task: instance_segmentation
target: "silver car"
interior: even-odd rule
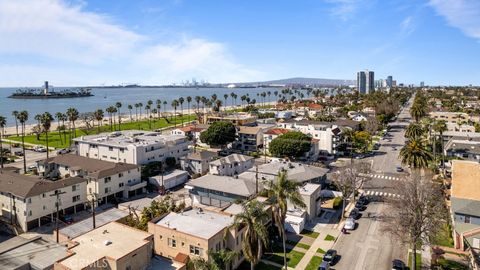
[[[347,219],[345,223],[344,228],[344,229],[349,230],[354,230],[355,228],[355,224],[356,224],[354,219],[350,217],[348,218]]]

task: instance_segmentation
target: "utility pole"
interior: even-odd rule
[[[91,198],[90,205],[91,203],[92,212],[93,228],[94,229],[96,228],[96,224],[95,209],[95,204],[99,201],[97,197],[99,195],[96,193],[90,193]]]
[[[56,238],[56,242],[59,243],[59,230],[58,226],[59,212],[59,208],[60,196],[61,194],[65,194],[67,192],[62,192],[58,190],[56,190],[55,193],[50,195],[52,198],[52,196],[56,196],[56,215],[55,224]]]
[[[258,195],[258,165],[256,165],[256,171],[255,175],[256,183],[256,195]]]

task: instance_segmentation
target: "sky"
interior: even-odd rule
[[[57,86],[110,85],[135,83],[145,85],[180,83],[193,78],[210,82],[247,82],[299,77],[339,79],[355,79],[357,71],[365,69],[374,70],[376,80],[391,75],[399,82],[418,85],[422,80],[428,85],[480,85],[480,0],[224,0],[0,0],[0,87],[39,86],[46,80]]]

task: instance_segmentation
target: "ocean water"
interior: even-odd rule
[[[185,101],[183,105],[184,113],[187,108],[186,96],[191,96],[193,100],[190,106],[196,105],[194,98],[196,96],[203,96],[210,98],[214,93],[225,104],[223,95],[228,93],[227,106],[231,106],[233,101],[230,95],[233,92],[237,94],[237,105],[241,104],[240,96],[249,94],[250,99],[256,99],[257,103],[262,102],[263,97],[257,97],[257,93],[267,92],[271,92],[270,97],[266,96],[264,101],[275,101],[274,91],[280,91],[280,89],[274,88],[169,88],[92,88],[92,97],[57,99],[16,99],[8,98],[9,95],[15,92],[16,88],[0,88],[0,115],[7,117],[7,126],[15,126],[15,121],[11,113],[15,110],[19,111],[26,110],[29,112],[29,124],[35,123],[34,116],[48,111],[53,115],[57,112],[65,112],[68,108],[72,107],[76,108],[79,112],[91,112],[100,109],[104,110],[117,102],[121,102],[122,106],[120,110],[123,116],[129,113],[127,107],[129,104],[133,105],[140,102],[143,103],[142,113],[148,100],[152,100],[155,104],[151,105],[155,108],[157,99],[162,100],[162,112],[164,109],[163,101],[167,101],[166,111],[172,109],[170,105],[172,100],[184,97]],[[135,113],[135,108],[131,111]]]

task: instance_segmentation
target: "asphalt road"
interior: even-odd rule
[[[27,163],[26,161],[27,169],[29,166],[36,165],[37,160],[38,161],[44,159],[46,159],[46,152],[41,153],[33,151],[34,150],[26,150],[25,152]],[[7,164],[4,165],[6,166],[10,166],[14,167],[19,168],[23,171],[23,157],[19,157],[15,162]],[[56,151],[50,151],[49,156],[51,157],[56,156]],[[23,149],[20,147],[18,148],[14,148],[11,150],[16,151],[20,151]],[[10,145],[4,144],[3,145],[6,149],[10,149]]]
[[[406,248],[382,231],[383,221],[379,218],[388,206],[381,200],[370,203],[357,222],[357,226],[355,230],[340,236],[334,246],[341,258],[333,268],[339,270],[374,270],[391,269],[391,262],[395,259],[400,259],[406,262]],[[386,197],[392,197],[396,195],[392,187],[393,181],[398,181],[405,174],[396,172],[396,167],[401,165],[399,158],[399,152],[405,141],[404,134],[405,128],[411,120],[409,114],[409,105],[400,112],[397,121],[390,124],[390,129],[382,141],[380,141],[381,146],[374,156],[370,161],[372,164],[372,171],[370,175],[370,180],[365,183],[363,189],[367,194],[372,195],[377,198]],[[410,103],[414,100],[411,98]]]

